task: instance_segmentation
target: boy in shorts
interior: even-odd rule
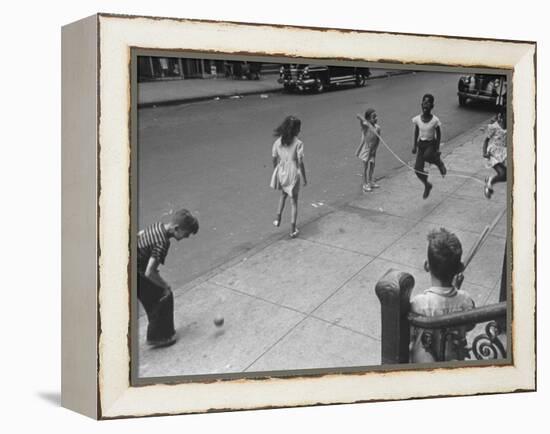
[[[423,112],[413,118],[411,123],[415,124],[412,154],[416,154],[415,172],[417,176],[424,185],[423,200],[428,197],[432,188],[432,184],[428,180],[428,175],[424,170],[426,161],[437,166],[442,176],[445,176],[447,171],[445,166],[440,157],[442,153],[439,151],[441,136],[441,123],[438,117],[432,114],[434,103],[434,97],[430,94],[425,94],[422,99],[421,106]]]

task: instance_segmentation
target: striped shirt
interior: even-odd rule
[[[158,260],[159,264],[164,264],[165,258],[168,252],[170,245],[169,237],[162,222],[158,222],[138,232],[138,272],[145,273],[149,259],[152,257]]]

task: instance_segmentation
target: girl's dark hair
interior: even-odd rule
[[[287,116],[284,120],[274,131],[274,137],[281,137],[281,144],[285,146],[289,146],[292,142],[295,136],[297,136],[300,131],[301,125],[301,121],[297,118],[293,116]]]
[[[370,117],[375,111],[375,109],[373,108],[368,108],[365,112],[364,116],[367,121]]]

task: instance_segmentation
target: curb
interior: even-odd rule
[[[166,106],[183,104],[199,102],[210,100],[219,99],[229,99],[236,96],[243,96],[263,94],[283,92],[283,88],[275,88],[271,89],[248,91],[240,93],[234,93],[214,94],[197,97],[185,98],[181,98],[177,99],[154,102],[138,103],[138,108],[153,108],[161,106]]]
[[[137,108],[153,108],[163,106],[167,106],[191,103],[199,102],[216,99],[228,99],[237,96],[244,96],[273,93],[282,93],[284,89],[281,86],[276,88],[260,90],[254,90],[236,93],[232,92],[219,94],[211,94],[197,97],[181,98],[170,100],[157,101],[153,102],[138,103]],[[396,76],[411,74],[416,71],[401,71],[401,70],[395,73],[385,73],[380,75],[370,76],[367,81],[370,80],[389,78]]]

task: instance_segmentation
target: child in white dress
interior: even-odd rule
[[[273,224],[278,227],[281,221],[281,216],[288,196],[291,201],[291,230],[290,234],[291,238],[295,238],[299,232],[296,226],[298,203],[297,205],[299,191],[301,182],[307,185],[304,162],[304,149],[302,141],[297,137],[301,129],[301,121],[297,118],[293,116],[289,116],[274,130],[274,136],[277,137],[273,145],[272,150],[273,165],[274,169],[270,184],[271,188],[281,190],[282,192],[279,202],[276,217]]]
[[[487,166],[492,168],[496,171],[496,175],[487,177],[485,180],[484,194],[487,199],[490,199],[493,193],[493,184],[500,182],[505,182],[507,178],[507,169],[506,165],[507,155],[507,148],[506,143],[507,139],[506,122],[506,115],[501,112],[497,114],[496,121],[488,126],[487,133],[483,146],[483,155],[487,160]]]
[[[363,163],[363,191],[369,192],[374,188],[380,187],[374,181],[374,172],[376,153],[380,140],[379,138],[381,129],[377,122],[377,116],[376,112],[372,107],[366,110],[364,117],[357,113],[357,118],[360,120],[362,136],[361,141],[356,151],[356,155]]]

